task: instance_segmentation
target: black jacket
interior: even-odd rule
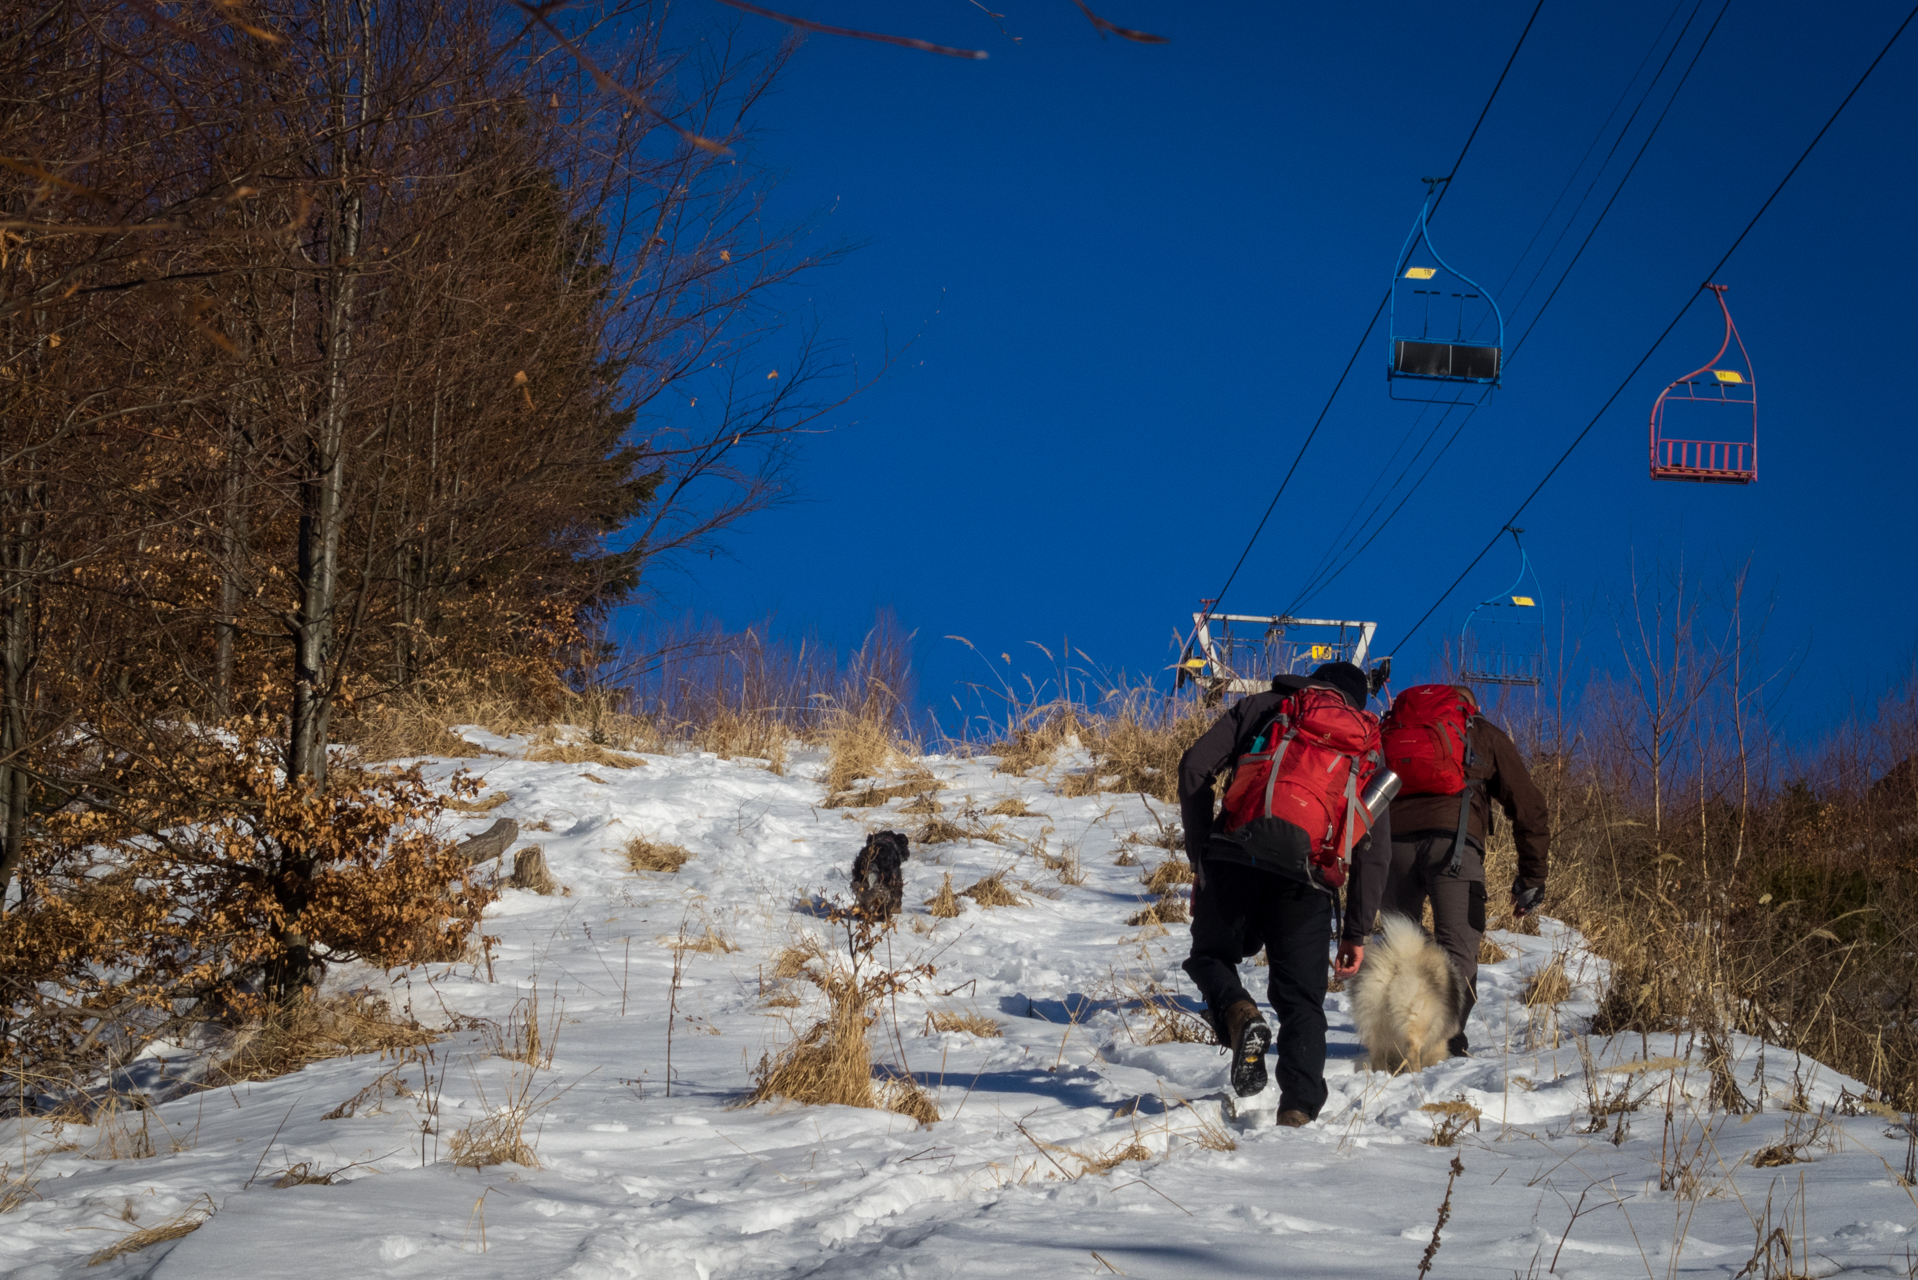
[[[1187,856],[1202,879],[1204,860],[1227,861],[1258,867],[1249,854],[1227,841],[1212,841],[1215,813],[1214,780],[1249,750],[1256,736],[1292,689],[1253,694],[1234,704],[1182,757],[1179,769],[1179,792]],[[1364,944],[1381,902],[1390,862],[1391,838],[1390,816],[1386,814],[1353,850],[1346,891],[1343,937],[1348,942]]]

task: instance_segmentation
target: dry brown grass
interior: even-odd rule
[[[526,750],[523,758],[529,762],[579,764],[586,764],[624,770],[644,766],[646,762],[640,757],[612,750],[590,741],[566,740],[550,737],[536,737]]]
[[[735,952],[740,949],[708,923],[702,933],[695,937],[689,937],[684,934],[663,936],[658,940],[661,944],[679,951],[688,951],[706,954],[722,954]]]
[[[1538,1008],[1560,1004],[1571,996],[1571,986],[1565,970],[1563,955],[1556,954],[1528,979],[1523,990],[1523,1002],[1529,1008]]]
[[[1021,818],[1026,817],[1041,817],[1045,816],[1030,809],[1022,797],[1015,796],[1003,798],[985,811],[988,816]]]
[[[1195,879],[1192,866],[1182,858],[1169,858],[1142,875],[1142,882],[1149,892],[1161,895],[1176,886],[1194,883]]]
[[[778,980],[787,980],[801,976],[813,960],[822,958],[823,953],[816,942],[809,939],[782,948],[775,956],[772,976]]]
[[[210,1195],[203,1195],[179,1214],[159,1224],[133,1231],[113,1244],[96,1252],[88,1258],[88,1267],[94,1267],[156,1244],[181,1238],[198,1229],[215,1215],[217,1207]]]
[[[932,845],[959,842],[968,839],[968,829],[941,817],[932,817],[923,824],[913,836],[914,841],[920,845]]]
[[[962,907],[954,890],[949,871],[944,876],[941,888],[932,898],[927,899],[924,905],[928,907],[930,915],[937,918],[953,918],[961,915]]]
[[[959,1032],[983,1038],[1001,1038],[1004,1032],[996,1020],[975,1012],[935,1011],[927,1015],[927,1034],[947,1032]]]
[[[510,877],[510,884],[514,887],[544,896],[549,896],[559,891],[559,885],[552,876],[541,845],[525,846],[515,852],[513,870]]]
[[[894,1111],[929,1125],[940,1118],[932,1101],[910,1078],[896,1073],[875,1082],[869,1030],[883,1001],[927,970],[888,970],[879,968],[872,957],[875,943],[882,934],[868,922],[854,921],[849,926],[850,964],[829,961],[817,944],[797,949],[809,959],[820,958],[819,966],[801,966],[801,975],[825,993],[828,1013],[796,1036],[776,1057],[761,1058],[754,1089],[743,1102],[747,1105],[784,1099],[806,1105],[845,1105]]]
[[[943,807],[931,793],[922,793],[906,804],[901,806],[899,810],[900,814],[921,815],[937,815],[943,812]]]
[[[888,724],[878,720],[849,714],[841,717],[823,733],[822,739],[828,750],[828,765],[822,781],[829,797],[847,791],[858,781],[877,779],[900,757],[900,744]]]
[[[268,1079],[295,1072],[314,1062],[369,1053],[394,1053],[430,1043],[436,1037],[413,1021],[396,1016],[383,998],[363,994],[346,996],[307,996],[275,1011],[256,1026],[241,1030],[231,1054],[214,1069],[215,1078],[231,1082]]]
[[[1454,1100],[1422,1104],[1420,1111],[1434,1116],[1434,1132],[1425,1140],[1428,1145],[1444,1147],[1454,1146],[1468,1125],[1477,1130],[1482,1112],[1462,1097]]]
[[[1488,935],[1482,935],[1478,950],[1477,963],[1481,965],[1497,964],[1510,959],[1513,953],[1504,948]]]
[[[793,729],[768,712],[750,712],[722,706],[704,723],[684,727],[686,744],[698,750],[709,751],[723,759],[747,758],[765,760],[769,773],[784,776]]]
[[[625,856],[634,872],[662,873],[676,873],[693,857],[683,846],[655,839],[642,834],[630,838],[624,848]]]
[[[510,794],[503,792],[496,792],[486,797],[469,801],[455,796],[446,798],[445,803],[447,808],[455,811],[469,813],[488,813],[511,800]]]
[[[1216,719],[1216,714],[1186,703],[1170,713],[1161,713],[1153,700],[1139,694],[1115,698],[1116,710],[1086,719],[1079,727],[1080,736],[1093,758],[1089,769],[1063,777],[1058,788],[1066,796],[1083,796],[1104,792],[1143,794],[1171,804],[1177,800],[1177,767],[1179,759]]]
[[[1114,865],[1127,867],[1139,865],[1139,859],[1134,856],[1130,848],[1122,847],[1113,861]]]
[[[1026,905],[1026,901],[1006,886],[1003,872],[995,872],[981,878],[971,886],[961,892],[961,896],[969,897],[982,907],[990,908]]]
[[[526,1138],[526,1125],[539,1108],[522,1101],[492,1109],[476,1117],[452,1137],[449,1148],[452,1163],[457,1167],[481,1168],[511,1163],[533,1170],[541,1167],[533,1146]]]
[[[1139,912],[1127,918],[1126,925],[1134,927],[1185,923],[1189,921],[1189,914],[1185,903],[1174,888],[1168,888],[1156,901]]]

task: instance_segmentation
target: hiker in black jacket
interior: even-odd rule
[[[1272,1034],[1239,977],[1238,964],[1264,947],[1269,965],[1268,998],[1278,1022],[1276,1077],[1280,1090],[1279,1124],[1296,1127],[1315,1119],[1328,1095],[1324,1078],[1328,944],[1332,934],[1337,896],[1302,880],[1294,880],[1260,866],[1240,845],[1214,835],[1214,780],[1247,753],[1287,696],[1302,688],[1336,689],[1351,708],[1364,711],[1370,689],[1364,672],[1352,663],[1323,664],[1309,677],[1279,676],[1271,692],[1252,695],[1234,704],[1180,760],[1179,786],[1186,850],[1195,872],[1191,954],[1182,966],[1204,996],[1215,1032],[1234,1055],[1233,1084],[1242,1097],[1259,1091],[1265,1083],[1263,1051]],[[1354,845],[1346,888],[1348,907],[1338,948],[1337,971],[1343,978],[1356,972],[1363,958],[1364,926],[1376,916],[1393,844],[1388,820],[1382,816],[1372,832]]]

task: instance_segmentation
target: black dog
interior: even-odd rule
[[[858,910],[868,919],[885,920],[903,908],[904,892],[903,863],[910,857],[908,837],[900,832],[887,830],[870,834],[853,864],[851,880]]]

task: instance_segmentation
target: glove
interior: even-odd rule
[[[1525,887],[1522,882],[1515,880],[1512,891],[1515,914],[1524,915],[1535,909],[1541,902],[1545,891],[1543,886]]]

